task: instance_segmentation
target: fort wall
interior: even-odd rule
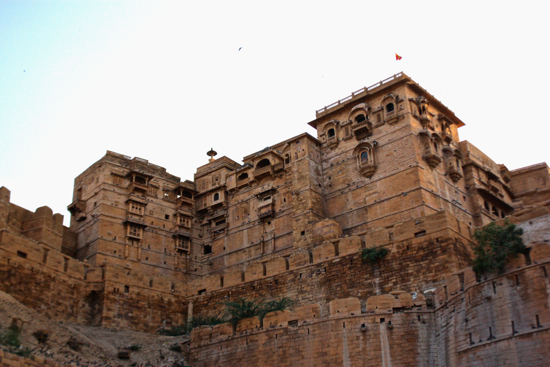
[[[314,303],[297,307],[290,311],[270,313],[262,320],[255,318],[241,320],[234,329],[231,324],[195,328],[191,335],[190,362],[197,366],[223,365],[228,366],[288,366],[303,365],[310,366],[327,365],[350,366],[381,365],[406,366],[545,366],[550,355],[546,344],[550,335],[549,292],[550,246],[544,242],[530,246],[531,256],[521,256],[507,266],[505,274],[477,280],[471,268],[465,268],[442,282],[437,288],[418,293],[396,291],[363,299],[359,298],[334,299],[326,304]]]

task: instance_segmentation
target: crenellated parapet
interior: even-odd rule
[[[383,359],[392,361],[396,365],[403,365],[414,360],[425,364],[432,360],[432,351],[428,348],[418,348],[429,334],[429,330],[433,322],[433,311],[428,310],[424,297],[415,293],[397,292],[396,293],[371,297],[363,300],[356,298],[336,299],[325,305],[315,304],[306,305],[289,310],[269,313],[261,320],[257,317],[242,320],[234,327],[229,323],[213,326],[204,326],[194,329],[191,334],[190,361],[194,366],[213,366],[217,360],[223,360],[226,366],[238,366],[242,361],[242,353],[246,352],[246,364],[250,366],[279,366],[283,360],[290,365],[298,365],[305,362],[314,365],[345,365],[345,360],[352,360],[354,366],[359,362],[377,364]],[[363,349],[363,353],[349,353],[357,348]],[[408,295],[409,302],[403,302],[404,294]],[[288,348],[292,348],[292,353],[288,353]],[[343,354],[336,351],[344,350]],[[409,342],[404,342],[405,336]],[[378,309],[375,305],[383,307]]]

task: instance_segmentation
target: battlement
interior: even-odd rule
[[[190,297],[218,291],[264,279],[270,278],[288,272],[294,272],[301,269],[316,268],[323,263],[334,263],[345,257],[358,257],[361,251],[366,248],[382,246],[387,248],[391,254],[414,249],[417,244],[429,242],[434,243],[444,242],[449,239],[456,239],[468,244],[471,240],[468,224],[458,220],[449,213],[443,211],[432,215],[401,222],[396,224],[390,228],[384,228],[356,235],[340,237],[342,233],[337,222],[326,219],[321,221],[314,226],[312,240],[312,246],[308,249],[298,249],[285,256],[274,256],[267,260],[252,261],[237,269],[232,269],[225,273],[208,275],[194,280],[189,283],[186,295]],[[468,252],[468,247],[464,247],[464,251]]]

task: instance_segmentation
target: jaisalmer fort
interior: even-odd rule
[[[458,136],[460,127],[465,125],[452,111],[405,74],[400,73],[318,110],[310,124],[317,132],[317,137],[304,133],[245,156],[240,163],[210,150],[208,163],[197,168],[192,180],[181,179],[147,160],[109,151],[75,178],[69,228],[63,225],[63,216],[44,206],[30,212],[10,202],[10,189],[0,188],[0,290],[51,320],[81,325],[154,334],[160,329],[183,325],[190,319],[224,314],[226,301],[291,299],[288,309],[225,323],[195,327],[190,333],[184,355],[185,366],[550,366],[550,170],[545,162],[510,171]],[[499,226],[509,222],[522,229],[526,252],[507,261],[503,272],[479,276],[472,270],[474,232],[495,221]],[[1,366],[54,366],[46,359],[0,353]],[[362,254],[371,248],[384,249],[386,255],[375,262],[366,262]]]

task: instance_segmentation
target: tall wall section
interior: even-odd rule
[[[314,302],[324,304],[336,298],[356,297],[361,299],[399,289],[416,292],[434,288],[449,275],[469,265],[471,254],[468,225],[458,220],[446,212],[441,212],[434,215],[399,223],[389,230],[383,228],[360,236],[348,236],[320,242],[309,251],[304,249],[283,257],[277,257],[264,263],[255,263],[239,270],[223,274],[214,274],[190,283],[187,291],[188,301],[192,305],[193,315],[199,316],[214,315],[223,310],[223,301],[236,300],[242,297],[249,299],[288,297],[295,301],[298,306]],[[362,248],[383,245],[390,253],[376,265],[363,263],[361,256]],[[333,222],[327,220],[320,223],[331,228]]]
[[[550,325],[549,300],[550,244],[526,239],[530,254],[510,260],[503,275],[485,277],[478,279],[470,267],[459,270],[434,288],[421,291],[395,289],[387,294],[340,299],[299,305],[288,311],[270,313],[262,320],[255,318],[241,320],[235,328],[230,324],[196,328],[191,335],[190,362],[195,366],[223,365],[228,366],[318,366],[322,365],[343,366],[546,366],[550,355],[548,347]],[[510,218],[525,230],[546,225],[546,239],[549,235],[550,214],[547,208],[536,208]]]

